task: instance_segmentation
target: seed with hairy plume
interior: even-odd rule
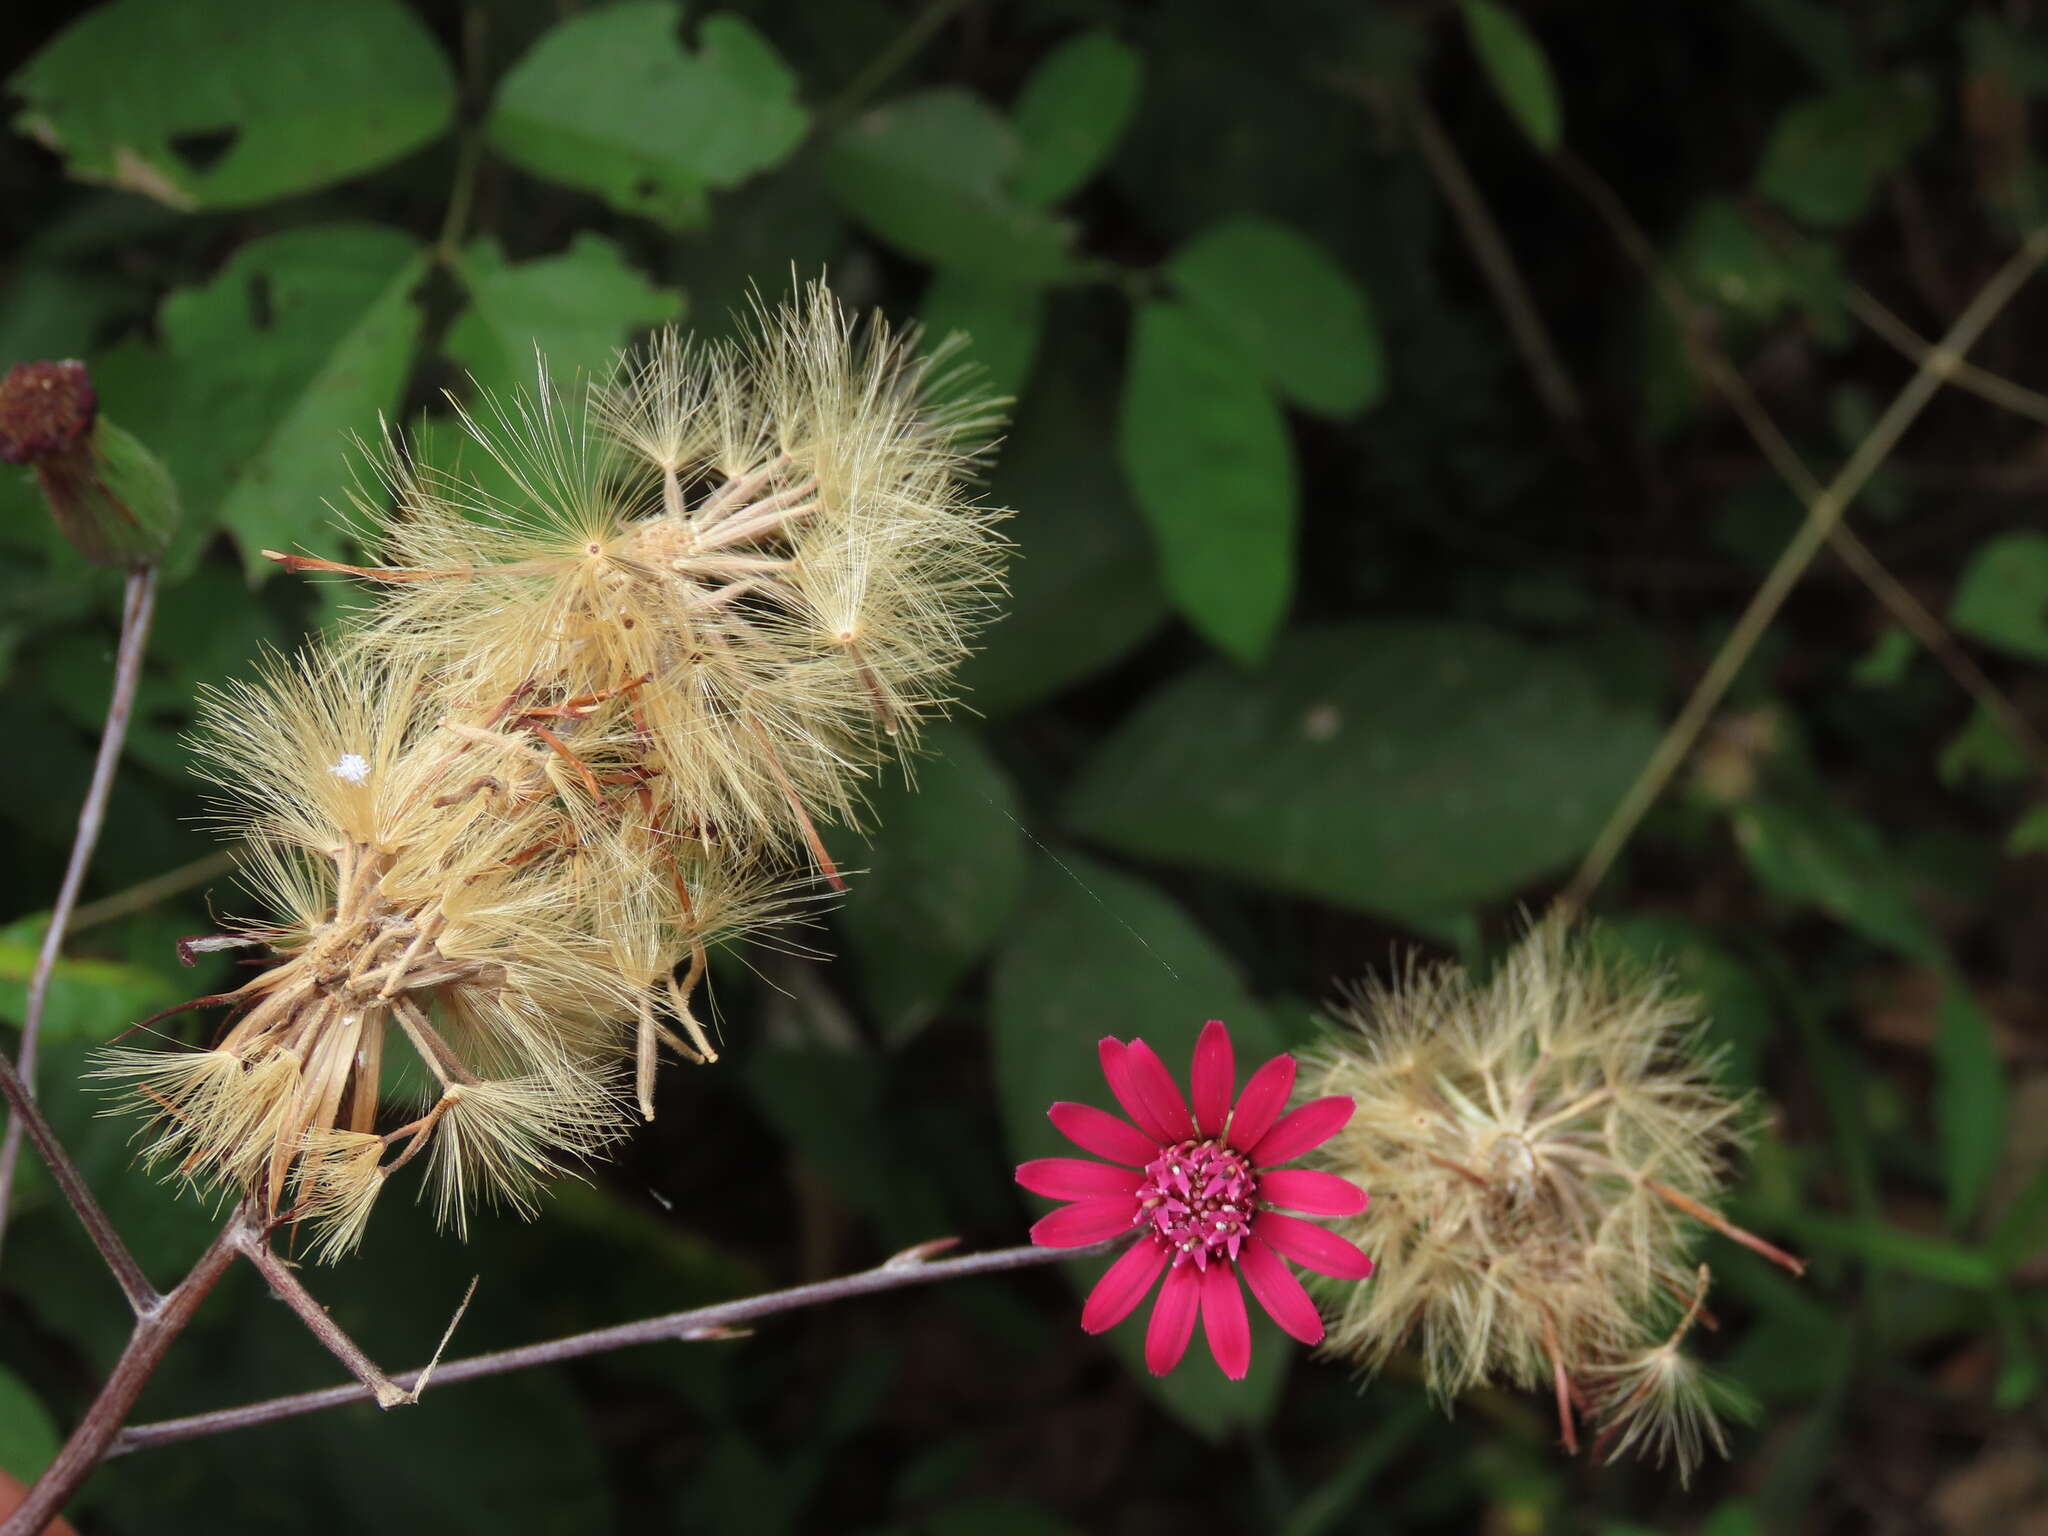
[[[925,363],[877,324],[859,333],[820,287],[777,318],[763,318],[753,351],[695,350],[670,333],[573,411],[548,385],[479,432],[519,490],[514,505],[414,465],[395,447],[386,467],[395,506],[362,509],[388,566],[278,556],[288,567],[348,571],[373,582],[374,604],[337,637],[204,700],[199,750],[263,913],[198,946],[255,948],[271,963],[235,990],[188,1004],[229,1010],[210,1049],[108,1051],[98,1072],[156,1127],[147,1158],[196,1183],[245,1191],[269,1214],[311,1224],[322,1258],[353,1248],[388,1178],[422,1154],[442,1220],[461,1229],[479,1198],[529,1212],[544,1182],[623,1133],[633,1103],[649,1119],[659,1047],[701,1062],[717,1055],[691,1004],[716,941],[754,932],[788,912],[806,843],[831,879],[813,818],[850,816],[859,776],[932,709],[996,585],[994,515],[967,500],[958,434],[987,417],[924,404]],[[419,1058],[429,1092],[402,1114],[385,1104],[383,1053],[395,1037]]]
[[[1327,1347],[1374,1369],[1405,1344],[1418,1344],[1429,1386],[1444,1399],[1493,1381],[1553,1391],[1565,1447],[1576,1451],[1578,1416],[1599,1425],[1595,1450],[1641,1450],[1673,1459],[1685,1479],[1708,1446],[1727,1451],[1714,1407],[1734,1400],[1680,1349],[1689,1329],[1704,1320],[1709,1271],[1691,1256],[1702,1226],[1722,1232],[1798,1274],[1801,1262],[1731,1224],[1713,1207],[1739,1146],[1742,1103],[1714,1085],[1700,1040],[1699,1006],[1659,978],[1603,959],[1586,933],[1555,919],[1539,924],[1485,982],[1456,966],[1412,967],[1395,984],[1364,987],[1305,1071],[1307,1092],[1346,1095],[1358,1106],[1348,1126],[1317,1155],[1323,1167],[1374,1189],[1372,1207],[1339,1229],[1381,1260],[1377,1282],[1343,1293]]]

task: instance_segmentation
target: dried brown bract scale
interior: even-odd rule
[[[775,893],[722,856],[651,821],[629,690],[595,701],[523,689],[488,708],[456,712],[423,663],[344,647],[268,664],[259,682],[225,688],[204,702],[207,773],[228,794],[221,820],[246,843],[244,874],[272,916],[240,925],[229,935],[272,961],[241,987],[198,1003],[229,1010],[209,1050],[113,1049],[99,1067],[154,1124],[149,1158],[196,1182],[242,1188],[272,1214],[315,1223],[324,1255],[352,1247],[386,1178],[424,1152],[442,1218],[460,1228],[478,1195],[527,1209],[542,1182],[620,1133],[628,1115],[621,1063],[650,1060],[660,1037],[702,1060],[711,1050],[688,1005],[709,942],[771,916]],[[417,1055],[432,1092],[395,1126],[381,1101],[384,1048],[396,1038]]]
[[[1708,1444],[1727,1450],[1714,1405],[1727,1399],[1680,1347],[1692,1326],[1713,1321],[1704,1306],[1709,1274],[1692,1256],[1701,1228],[1714,1228],[1798,1273],[1801,1262],[1731,1224],[1713,1207],[1740,1144],[1741,1103],[1715,1085],[1701,1041],[1699,1005],[1658,978],[1603,959],[1587,936],[1554,919],[1536,927],[1484,983],[1455,966],[1411,967],[1396,985],[1366,987],[1304,1073],[1305,1092],[1351,1096],[1357,1112],[1318,1156],[1331,1171],[1373,1189],[1371,1208],[1337,1227],[1378,1261],[1374,1282],[1331,1293],[1340,1310],[1326,1347],[1375,1368],[1404,1345],[1418,1344],[1429,1386],[1444,1398],[1496,1381],[1554,1392],[1563,1441],[1575,1451],[1579,1417],[1599,1425],[1594,1450],[1647,1450],[1689,1474]]]
[[[852,820],[862,777],[886,755],[909,747],[999,590],[997,515],[969,497],[974,451],[993,419],[983,406],[936,407],[927,396],[931,362],[877,320],[857,326],[819,285],[779,312],[756,315],[752,336],[738,345],[696,345],[669,331],[582,400],[565,399],[550,386],[465,425],[517,490],[499,499],[391,449],[384,469],[392,507],[360,506],[378,564],[366,568],[275,554],[291,568],[348,571],[381,584],[363,635],[398,656],[422,659],[455,697],[481,701],[537,685],[563,697],[593,695],[638,679],[631,719],[642,734],[640,760],[682,830],[718,837],[744,857],[804,847],[831,877],[815,820]]]

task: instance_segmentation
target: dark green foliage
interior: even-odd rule
[[[724,1061],[664,1072],[660,1118],[526,1224],[491,1215],[462,1247],[402,1198],[386,1199],[361,1256],[308,1281],[386,1365],[423,1361],[473,1274],[483,1279],[451,1353],[500,1347],[848,1270],[934,1236],[1005,1246],[1045,1207],[1011,1185],[1014,1162],[1064,1149],[1043,1113],[1055,1097],[1106,1103],[1094,1042],[1143,1034],[1179,1072],[1205,1018],[1231,1023],[1242,1067],[1317,1037],[1311,1011],[1413,949],[1485,965],[1566,880],[1802,515],[1685,345],[1672,296],[1825,482],[1914,366],[1872,328],[1873,301],[1931,339],[2041,215],[2048,34],[2023,5],[1747,0],[1742,5],[1010,0],[678,1],[113,0],[9,10],[0,359],[83,358],[105,411],[174,478],[184,513],[89,903],[204,855],[185,743],[195,693],[333,617],[350,589],[272,578],[263,547],[347,556],[340,510],[385,422],[507,495],[447,406],[527,386],[537,350],[567,376],[667,320],[726,335],[735,310],[824,270],[847,300],[961,339],[944,391],[1014,395],[985,489],[1015,513],[1008,599],[911,774],[878,776],[863,830],[827,829],[852,888],[829,916],[719,956],[710,989]],[[1445,1420],[1400,1364],[1369,1386],[1262,1329],[1250,1382],[1232,1388],[1200,1351],[1163,1384],[1142,1370],[1142,1321],[1084,1338],[1076,1284],[1046,1269],[771,1320],[749,1339],[670,1345],[430,1393],[400,1416],[358,1408],[112,1462],[72,1512],[86,1531],[803,1531],[1050,1536],[1069,1531],[1849,1532],[1883,1513],[1991,1532],[2043,1519],[2039,1482],[2004,1474],[2041,1440],[2048,1239],[2041,938],[2048,898],[2048,566],[2036,421],[1950,387],[1848,511],[1847,523],[2016,708],[2033,740],[1960,690],[1922,635],[1823,552],[1592,903],[1612,950],[1666,964],[1708,1003],[1722,1081],[1755,1094],[1731,1215],[1812,1260],[1803,1281],[1713,1238],[1715,1332],[1692,1341],[1762,1413],[1695,1482],[1564,1458],[1547,1401],[1488,1393]],[[24,472],[0,472],[0,865],[0,1022],[10,1043],[102,715],[122,583],[63,544]],[[215,1213],[155,1182],[79,1078],[89,1052],[153,1011],[232,980],[225,958],[182,969],[172,946],[248,900],[216,875],[123,916],[89,913],[57,973],[38,1080],[51,1116],[153,1277],[169,1283],[203,1245]],[[33,1474],[127,1334],[116,1290],[31,1158],[0,1263],[0,1468]],[[331,1383],[333,1364],[237,1270],[142,1399],[146,1419]],[[2040,387],[2038,284],[1994,325],[1973,362]],[[1556,417],[1530,382],[1529,326],[1544,330],[1585,409]],[[1452,187],[1414,149],[1414,106],[1426,101],[1472,181]],[[1587,191],[1606,182],[1670,280],[1655,285]],[[151,1026],[204,1041],[210,1015]]]

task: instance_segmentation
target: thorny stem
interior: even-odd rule
[[[828,1280],[439,1364],[433,1380],[444,1385],[656,1342],[713,1340],[734,1337],[734,1326],[769,1316],[855,1297],[956,1278],[1004,1272],[1107,1253],[1117,1239],[1090,1248],[1064,1249],[1024,1246],[947,1259],[932,1258],[955,1241],[944,1239],[915,1246],[868,1270]],[[139,1425],[122,1430],[106,1450],[109,1457],[313,1412],[372,1397],[370,1388],[357,1384],[302,1393],[203,1414]],[[400,1388],[413,1388],[419,1373],[407,1371],[389,1379]]]
[[[52,1157],[55,1140],[45,1124],[42,1135],[34,1134],[26,1107],[16,1100],[16,1084],[23,1099],[33,1098],[37,1044],[51,984],[68,925],[99,838],[134,705],[155,604],[157,577],[155,566],[145,565],[131,571],[126,586],[113,683],[94,768],[81,809],[67,867],[28,983],[19,1050],[6,1094],[15,1109],[0,1140],[0,1240],[4,1237],[22,1137],[27,1129],[58,1176],[57,1180],[138,1311],[155,1300],[155,1294],[60,1150]],[[58,1158],[69,1168],[69,1179],[58,1169]]]
[[[83,1418],[12,1516],[0,1525],[0,1536],[25,1536],[42,1531],[110,1450],[130,1409],[167,1350],[233,1260],[248,1229],[245,1216],[239,1212],[217,1234],[196,1264],[176,1288],[139,1313],[137,1324],[114,1369]]]
[[[1943,360],[1959,357],[1972,346],[2048,255],[2048,226],[2032,231],[2019,249],[1986,283],[1868,433],[1834,479],[1809,506],[1808,515],[1754,595],[1684,706],[1611,816],[1562,899],[1568,909],[1583,908],[1643,816],[1661,794],[1819,549],[1838,525],[1847,506],[1877,470],[1944,381]]]

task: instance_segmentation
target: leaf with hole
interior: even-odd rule
[[[584,11],[553,27],[507,72],[496,93],[485,129],[494,149],[536,177],[593,193],[615,209],[680,229],[703,223],[711,191],[730,188],[780,164],[794,151],[808,130],[809,116],[797,99],[797,80],[770,44],[746,20],[720,13],[699,22],[693,49],[681,39],[683,8],[676,0],[629,0]]]
[[[375,440],[381,415],[395,409],[410,368],[422,317],[412,295],[425,272],[426,253],[409,235],[372,225],[311,225],[264,237],[240,247],[212,282],[171,294],[160,310],[161,351],[129,343],[97,362],[93,373],[104,405],[157,446],[181,486],[187,516],[166,564],[186,570],[211,533],[223,527],[234,534],[252,577],[272,571],[260,549],[334,546],[337,491],[344,482],[350,435]]]
[[[343,7],[317,0],[117,0],[85,12],[12,77],[8,85],[26,103],[15,124],[63,156],[72,176],[137,192],[184,211],[244,207],[333,184],[390,162],[439,136],[453,120],[456,90],[447,62],[428,28],[399,0],[356,0]]]

